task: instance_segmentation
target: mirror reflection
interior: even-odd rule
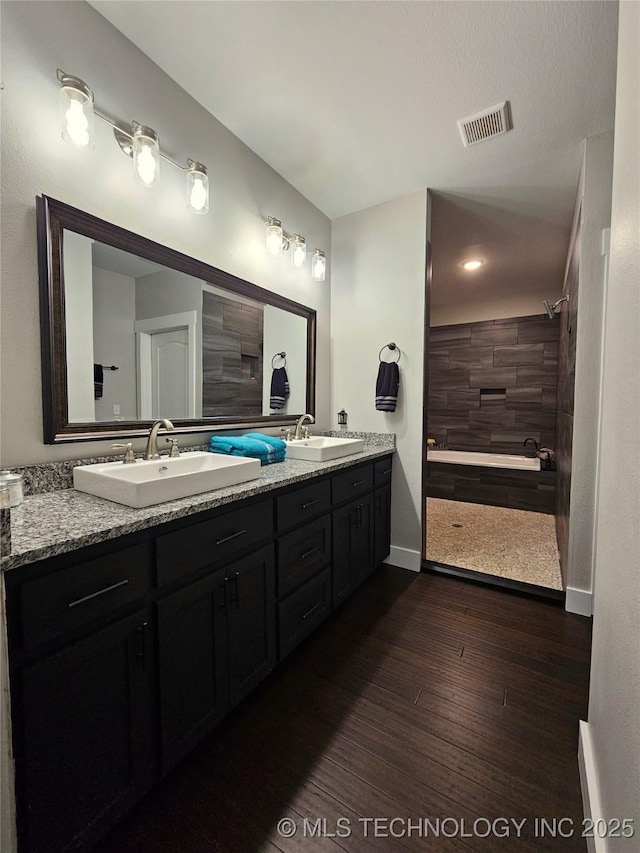
[[[172,419],[230,418],[240,420],[273,415],[283,416],[304,413],[307,399],[307,318],[234,292],[65,228],[62,251],[66,334],[66,376],[69,423],[127,422],[168,417]]]

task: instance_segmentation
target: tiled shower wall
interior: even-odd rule
[[[544,447],[555,448],[557,380],[560,320],[537,315],[466,324],[432,327],[429,333],[429,360],[427,434],[450,449],[523,454],[523,440],[531,436]]]

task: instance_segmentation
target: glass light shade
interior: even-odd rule
[[[61,86],[59,97],[61,129],[63,139],[79,149],[93,148],[94,128],[94,122],[93,93],[81,79],[70,76],[64,75],[60,77]]]
[[[206,167],[199,163],[195,162],[190,162],[186,177],[186,182],[187,204],[192,211],[198,214],[206,214],[209,210],[209,181]]]
[[[154,186],[159,182],[160,154],[158,135],[150,128],[139,125],[134,130],[132,141],[132,147],[134,167],[134,173],[146,188]]]
[[[304,268],[306,265],[306,242],[305,238],[297,234],[295,234],[290,241],[289,249],[291,254],[291,263],[294,268]]]
[[[316,249],[313,254],[311,263],[312,267],[312,278],[316,281],[325,281],[326,265],[326,259],[325,254],[322,250]]]
[[[269,255],[274,256],[278,255],[282,252],[283,234],[283,230],[280,221],[272,217],[269,217],[266,227],[266,250]]]

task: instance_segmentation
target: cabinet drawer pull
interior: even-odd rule
[[[321,502],[320,499],[316,499],[305,503],[302,503],[301,506],[302,509],[306,509],[312,506]]]
[[[362,480],[352,483],[352,487],[356,487],[365,484],[366,480]]]
[[[220,539],[217,539],[215,542],[216,546],[219,546],[228,542],[247,533],[247,530],[242,530]]]
[[[320,550],[319,546],[315,546],[306,552],[301,555],[301,559],[303,559],[303,560],[307,558],[316,552]]]
[[[323,605],[322,602],[319,602],[311,608],[308,612],[303,615],[303,620],[305,620],[309,617],[311,616],[320,609],[321,609]]]
[[[392,469],[390,468],[389,468],[382,471],[381,470],[381,474],[385,475],[391,473]]]
[[[125,579],[121,581],[97,591],[70,602],[68,604],[69,609],[84,603],[102,595],[125,585],[129,583],[129,579]]]

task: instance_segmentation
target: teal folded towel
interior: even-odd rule
[[[246,435],[238,436],[212,436],[210,440],[210,448],[212,452],[229,455],[259,459],[262,465],[283,461],[285,457],[286,443],[280,439],[262,440],[267,437],[257,437],[254,433],[253,436]],[[277,440],[278,444],[274,444]]]
[[[247,433],[242,437],[255,439],[269,444],[277,451],[286,451],[286,442],[278,437],[257,433]]]

